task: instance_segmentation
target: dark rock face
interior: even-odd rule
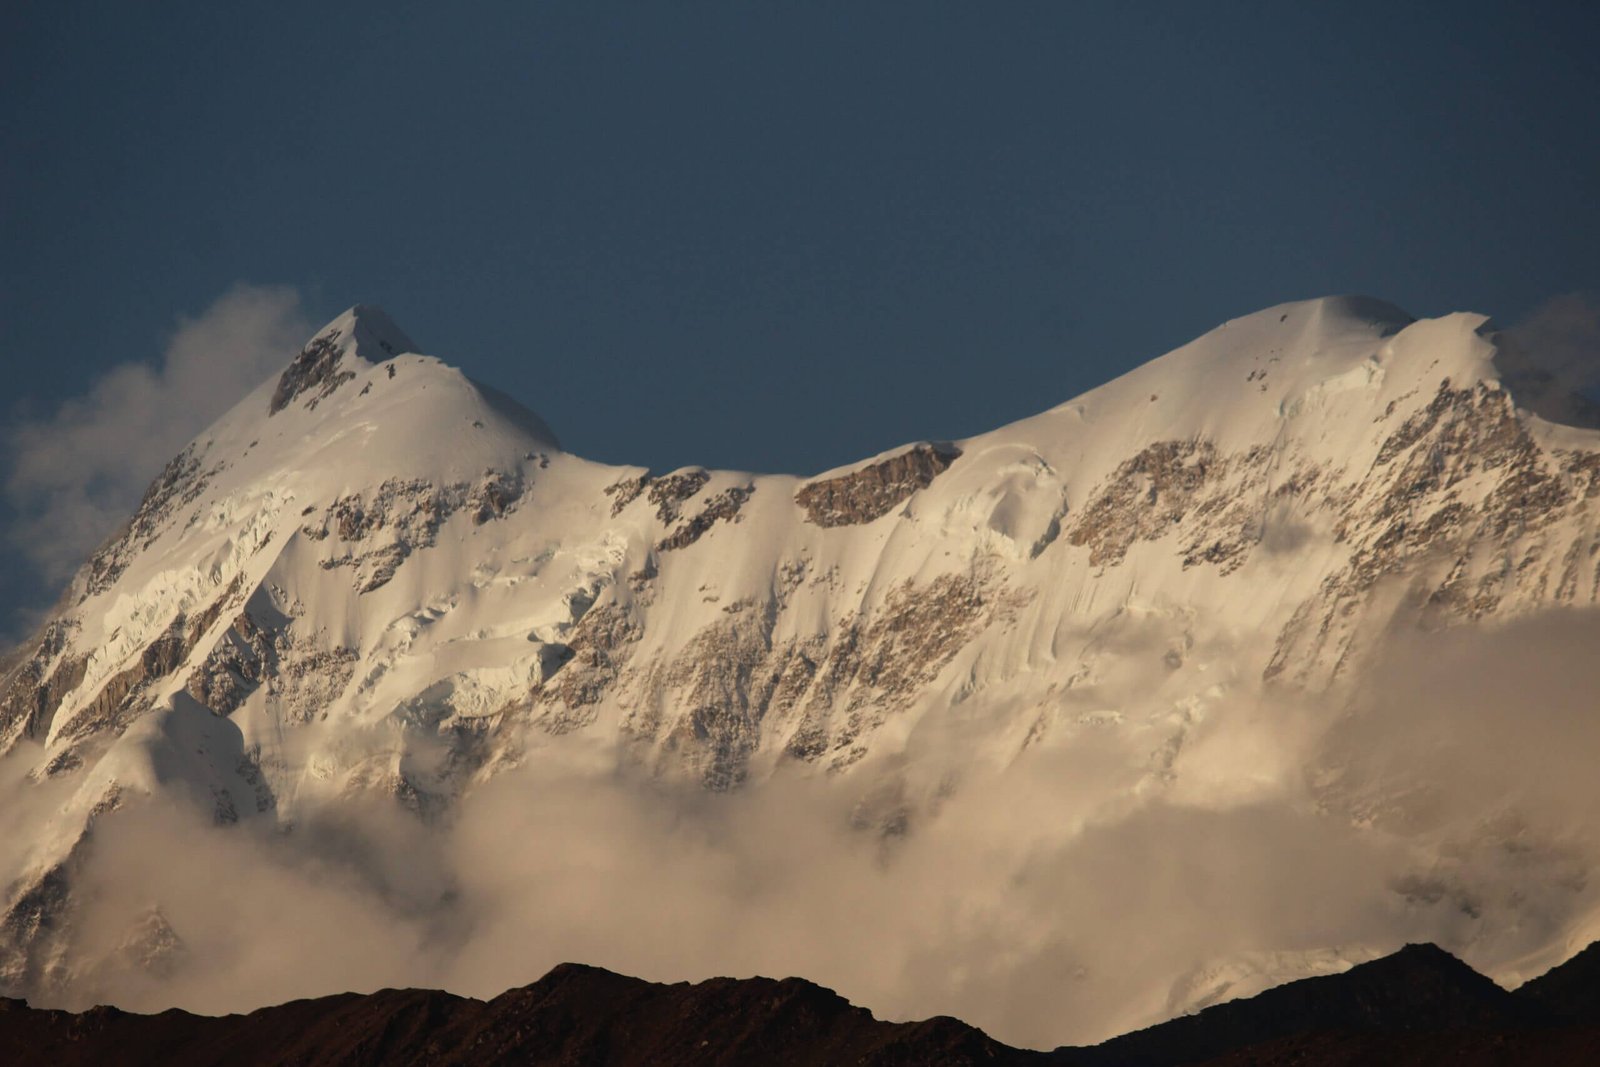
[[[1159,541],[1176,533],[1184,568],[1212,565],[1225,575],[1241,567],[1262,540],[1262,500],[1275,504],[1316,495],[1329,500],[1331,481],[1327,467],[1300,461],[1285,463],[1273,447],[1257,446],[1237,453],[1222,452],[1208,439],[1155,441],[1122,463],[1089,497],[1065,538],[1072,546],[1089,548],[1089,562],[1096,567],[1120,566],[1135,543]]]
[[[810,482],[795,493],[795,502],[807,512],[807,520],[823,528],[868,523],[888,513],[917,491],[925,487],[960,456],[960,450],[951,445],[918,444],[905,452],[838,477]]]
[[[236,618],[203,663],[191,674],[185,690],[199,703],[215,714],[225,716],[232,714],[265,679],[276,672],[281,635],[263,629],[246,610]]]
[[[735,486],[723,490],[706,499],[699,512],[681,522],[685,503],[699,495],[711,479],[708,472],[701,468],[691,468],[658,478],[648,473],[619,481],[605,488],[604,492],[612,498],[611,514],[615,518],[642,495],[654,506],[657,520],[665,525],[679,524],[656,544],[657,552],[664,552],[687,547],[697,541],[719,521],[739,521],[739,511],[755,490],[753,485]]]
[[[739,521],[739,511],[755,490],[753,486],[728,488],[710,498],[700,512],[681,524],[657,544],[657,552],[664,552],[687,547],[697,541],[719,521]]]
[[[104,731],[121,731],[150,707],[145,693],[153,684],[167,677],[181,665],[195,646],[212,628],[227,608],[237,606],[241,598],[242,581],[235,579],[212,604],[191,616],[177,615],[160,636],[144,649],[137,660],[105,681],[91,701],[78,711],[62,732],[62,738],[71,741],[88,741]],[[74,667],[76,676],[81,680],[83,668],[81,663]]]
[[[624,479],[605,488],[604,492],[613,499],[611,514],[615,517],[643,494],[655,506],[658,520],[664,524],[670,524],[679,518],[681,504],[698,494],[710,480],[710,474],[702,468],[691,468],[660,477],[646,473],[636,477]]]
[[[338,370],[344,351],[338,343],[342,331],[332,330],[313,339],[296,357],[282,375],[269,404],[269,415],[275,415],[304,393],[316,391],[309,403],[313,407],[345,382],[355,378],[354,372]]]
[[[803,585],[832,583],[834,571],[812,573],[809,563],[797,560],[780,569],[773,611],[745,599],[725,605],[720,620],[700,629],[672,659],[644,667],[638,683],[649,698],[638,701],[620,725],[624,738],[646,751],[659,745],[660,767],[688,767],[714,792],[743,784],[763,734],[784,739],[784,758],[825,764],[831,772],[841,770],[867,755],[863,737],[907,705],[988,623],[1008,620],[1026,600],[997,586],[988,574],[947,575],[924,584],[907,582],[892,589],[878,611],[843,614],[831,634],[785,638],[776,628],[791,595]],[[566,666],[565,684],[604,687],[616,678],[576,662]],[[687,713],[675,721],[663,709],[674,704]]]
[[[1575,1019],[1600,1019],[1600,941],[1589,946],[1567,961],[1543,975],[1528,982],[1517,990],[1518,997],[1541,1010],[1559,1017]]]
[[[1434,1033],[1464,1030],[1517,1030],[1535,1020],[1521,1001],[1449,954],[1432,945],[1409,945],[1392,955],[1337,974],[1291,982],[1248,999],[1219,1004],[1194,1014],[1110,1040],[1092,1049],[1077,1050],[1076,1062],[1093,1067],[1134,1067],[1154,1063],[1198,1062],[1255,1044],[1302,1035],[1333,1033]]]
[[[676,520],[679,514],[679,506],[699,493],[710,480],[709,472],[697,468],[649,481],[646,496],[656,506],[657,519],[665,524]]]
[[[753,1065],[791,1067],[802,1065],[1135,1067],[1394,1064],[1401,1065],[1591,1065],[1600,1059],[1600,945],[1511,994],[1432,945],[1415,945],[1342,974],[1302,980],[1095,1046],[1036,1052],[1006,1047],[958,1020],[942,1017],[911,1023],[885,1023],[826,989],[800,979],[729,979],[660,985],[585,966],[564,963],[536,983],[483,1002],[434,991],[394,990],[302,1000],[241,1015],[208,1018],[174,1010],[146,1017],[100,1006],[80,1014],[30,1008],[21,1001],[0,998],[0,1063],[73,1067],[112,1062],[132,1067],[295,1064],[304,1067],[453,1067],[457,1065]]]
[[[1514,1030],[1472,1029],[1427,1033],[1316,1033],[1255,1045],[1196,1063],[1196,1067],[1445,1067],[1587,1067],[1600,1062],[1600,1025]]]
[[[172,1010],[152,1017],[99,1007],[79,1015],[31,1009],[18,1000],[0,1000],[0,1060],[13,1064],[53,1064],[62,1067],[107,1063],[177,1067],[212,1065],[452,1065],[772,1065],[963,1065],[1042,1062],[1041,1054],[1016,1052],[952,1018],[897,1024],[879,1021],[831,992],[799,979],[715,979],[697,984],[658,985],[588,967],[563,964],[538,982],[483,1003],[433,991],[386,990],[366,996],[349,994],[294,1002],[240,1016],[209,1018]]]
[[[0,753],[19,737],[37,738],[46,735],[62,698],[82,681],[86,668],[87,656],[62,656],[69,634],[69,627],[58,620],[46,624],[30,654],[20,654],[0,675]]]
[[[651,481],[649,473],[637,477],[626,478],[604,488],[603,493],[613,498],[611,513],[612,517],[616,517],[643,492]]]
[[[313,518],[300,528],[301,535],[318,542],[334,535],[348,548],[343,554],[318,562],[324,570],[347,567],[357,572],[357,587],[361,595],[377,590],[389,582],[412,553],[434,546],[440,527],[458,511],[466,510],[475,526],[503,517],[520,500],[526,488],[521,476],[487,469],[477,482],[436,485],[423,480],[389,479],[368,498],[359,493],[333,501],[319,521]]]
[[[536,722],[545,731],[558,735],[568,733],[590,723],[606,690],[615,681],[631,655],[631,647],[642,635],[642,629],[626,611],[612,603],[587,610],[581,617],[565,645],[555,649],[550,662],[550,674],[532,687],[530,698],[540,709]]]

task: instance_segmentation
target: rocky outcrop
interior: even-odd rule
[[[754,491],[753,484],[729,487],[711,496],[696,514],[680,523],[684,504],[699,495],[711,479],[709,472],[696,466],[657,478],[648,473],[623,479],[605,487],[604,493],[612,498],[611,515],[618,518],[631,504],[642,496],[655,506],[655,518],[664,525],[679,524],[656,544],[656,551],[663,552],[683,548],[694,543],[719,521],[738,521],[740,509]]]
[[[490,470],[468,491],[465,508],[470,513],[473,526],[479,526],[504,516],[517,502],[523,494],[524,486],[521,479],[501,472]]]
[[[1096,566],[1115,566],[1122,563],[1132,544],[1175,536],[1184,569],[1204,564],[1217,566],[1225,575],[1239,568],[1262,537],[1263,512],[1277,501],[1302,497],[1327,481],[1325,469],[1302,464],[1273,484],[1271,478],[1281,460],[1272,449],[1261,445],[1239,454],[1223,454],[1207,439],[1157,441],[1123,462],[1093,494],[1067,535],[1068,544],[1089,549],[1089,561]]]
[[[642,636],[642,629],[627,610],[616,604],[605,604],[590,608],[582,614],[568,640],[551,657],[553,678],[542,675],[531,687],[530,697],[537,712],[535,723],[549,733],[564,734],[588,724],[593,718],[597,705],[616,681],[631,655],[631,645]]]
[[[1446,378],[1429,402],[1401,418],[1392,403],[1376,422],[1394,419],[1369,466],[1352,468],[1307,462],[1295,447],[1261,445],[1227,454],[1206,437],[1154,442],[1122,462],[1092,493],[1065,534],[1067,544],[1089,550],[1089,563],[1106,568],[1121,566],[1139,542],[1168,542],[1185,567],[1210,566],[1227,575],[1243,566],[1257,550],[1283,551],[1269,539],[1273,516],[1291,512],[1306,529],[1319,529],[1346,553],[1313,595],[1299,603],[1282,629],[1263,676],[1269,681],[1289,674],[1297,684],[1326,684],[1347,662],[1373,591],[1385,580],[1407,574],[1412,591],[1408,601],[1430,628],[1494,615],[1507,597],[1526,602],[1588,602],[1600,593],[1600,539],[1589,534],[1553,540],[1546,534],[1600,494],[1600,464],[1594,453],[1545,449],[1534,439],[1507,392],[1488,382],[1457,388]]]
[[[176,671],[229,607],[237,607],[243,583],[237,577],[215,600],[198,612],[178,614],[162,632],[144,648],[133,662],[100,683],[95,696],[75,712],[60,733],[59,740],[67,744],[56,755],[46,771],[52,774],[77,767],[76,743],[104,735],[108,737],[120,733],[148,707],[143,695],[152,687]],[[81,681],[83,669],[80,665],[76,672]]]
[[[119,734],[144,710],[138,698],[151,684],[166,677],[182,662],[187,651],[181,617],[147,647],[132,664],[114,674],[102,684],[96,695],[76,713],[61,734],[61,740],[72,742],[103,733]]]
[[[1508,597],[1541,602],[1589,602],[1600,592],[1600,539],[1579,522],[1577,539],[1552,539],[1547,531],[1584,508],[1599,493],[1597,453],[1545,450],[1533,439],[1507,392],[1482,382],[1458,389],[1446,378],[1426,407],[1419,409],[1386,436],[1371,467],[1356,482],[1327,493],[1322,505],[1334,515],[1333,538],[1349,547],[1348,561],[1325,580],[1318,594],[1300,605],[1281,633],[1266,678],[1288,675],[1290,663],[1300,663],[1293,680],[1307,682],[1306,664],[1330,659],[1338,670],[1357,635],[1352,621],[1380,581],[1410,573],[1410,604],[1429,628],[1492,616]]]
[[[650,481],[646,490],[647,497],[656,507],[657,520],[668,525],[678,518],[680,505],[697,495],[711,479],[709,473],[702,468],[693,468]]]
[[[710,473],[696,466],[657,478],[648,473],[620,480],[602,490],[613,499],[611,513],[616,518],[635,500],[644,495],[656,508],[657,520],[666,525],[677,520],[681,504],[698,494],[710,480]]]
[[[724,490],[712,496],[698,513],[680,525],[656,545],[658,553],[684,548],[693,544],[718,522],[725,521],[737,522],[741,508],[754,492],[754,486],[736,486]]]
[[[334,329],[316,337],[306,345],[285,370],[281,376],[269,403],[269,416],[277,414],[297,398],[307,393],[313,393],[307,405],[314,408],[319,401],[330,395],[341,385],[355,377],[354,372],[339,369],[345,351],[339,340],[343,331]]]
[[[650,475],[646,474],[622,479],[603,488],[603,493],[612,498],[611,517],[616,518],[641,494],[650,483]]]
[[[773,636],[786,599],[784,587],[773,605],[730,604],[727,618],[697,632],[671,661],[649,667],[634,685],[636,710],[625,719],[622,730],[632,743],[657,750],[664,766],[685,765],[708,787],[719,791],[740,785],[765,734],[780,739],[785,757],[841,770],[866,754],[863,739],[889,716],[905,708],[987,624],[1008,619],[1022,601],[984,574],[951,574],[920,585],[907,582],[891,591],[880,608],[844,616],[826,634],[780,641]],[[665,713],[672,705],[681,710],[675,718]],[[803,572],[787,585],[792,592]]]
[[[1122,463],[1082,512],[1067,538],[1071,545],[1090,548],[1090,562],[1096,565],[1120,563],[1132,542],[1165,536],[1186,517],[1218,466],[1217,450],[1208,440],[1158,441]]]
[[[823,528],[868,523],[887,514],[917,491],[926,487],[961,455],[960,450],[949,444],[918,444],[904,452],[833,478],[809,482],[796,490],[795,501],[806,512],[807,520]]]
[[[323,541],[333,534],[348,547],[343,554],[319,561],[321,569],[351,568],[358,575],[357,588],[363,594],[377,590],[389,582],[411,553],[434,546],[440,527],[459,511],[466,511],[477,526],[504,516],[522,497],[525,487],[521,477],[490,470],[474,483],[460,483],[438,486],[425,481],[392,479],[383,483],[370,497],[359,493],[339,498],[326,508],[320,522],[312,520],[302,526],[300,533],[314,541]]]
[[[83,682],[88,656],[80,654],[63,654],[69,641],[73,627],[61,620],[54,620],[45,626],[32,652],[19,655],[0,677],[0,754],[21,738],[41,738],[47,735],[62,698]]]
[[[192,673],[186,685],[186,691],[199,703],[215,714],[226,716],[236,710],[265,679],[276,673],[279,648],[278,635],[264,631],[246,610],[238,616],[204,660]]]

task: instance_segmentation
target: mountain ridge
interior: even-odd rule
[[[564,452],[543,420],[414,347],[381,311],[357,306],[318,333],[295,360],[192,441],[154,483],[126,529],[89,560],[63,607],[0,682],[0,740],[17,809],[44,806],[8,862],[0,973],[6,988],[83,995],[97,971],[71,943],[89,904],[74,895],[112,813],[168,797],[224,826],[317,827],[377,802],[445,836],[473,796],[506,777],[597,771],[734,795],[796,780],[839,794],[853,832],[889,848],[952,824],[987,782],[1024,781],[1061,761],[1076,770],[1042,800],[1068,842],[1110,820],[1173,809],[1219,818],[1257,806],[1334,827],[1397,868],[1371,890],[1403,923],[1448,934],[1497,974],[1545,963],[1599,912],[1572,844],[1539,812],[1497,811],[1468,796],[1437,814],[1427,790],[1342,738],[1385,717],[1362,712],[1374,663],[1426,634],[1486,635],[1600,604],[1600,433],[1546,421],[1506,390],[1495,329],[1479,314],[1419,321],[1367,297],[1291,303],[1239,318],[1089,393],[984,435],[906,446],[810,477],[606,466]],[[1143,988],[1128,1023],[1364,957],[1380,939],[1367,930],[1206,948],[1160,975],[1191,969],[1184,991]],[[1459,859],[1505,854],[1558,871],[1541,895],[1516,888],[1536,873]],[[163,911],[177,941],[196,935]]]
[[[914,1022],[882,1022],[831,991],[801,979],[729,978],[663,985],[577,964],[560,964],[537,982],[482,1002],[429,990],[384,990],[301,1001],[220,1018],[173,1011],[143,1017],[100,1006],[72,1017],[0,999],[0,1049],[11,1063],[99,1063],[114,1049],[119,1062],[171,1065],[293,1063],[374,1067],[414,1063],[799,1064],[1014,1064],[1035,1067],[1147,1067],[1257,1059],[1291,1042],[1296,1062],[1352,1062],[1421,1051],[1465,1064],[1502,1062],[1513,1047],[1548,1064],[1579,1063],[1600,1045],[1600,991],[1590,974],[1559,967],[1542,978],[1581,993],[1564,1011],[1518,992],[1507,992],[1433,945],[1412,945],[1341,974],[1307,979],[1091,1047],[1034,1051],[1008,1047],[956,1019],[940,1017]]]

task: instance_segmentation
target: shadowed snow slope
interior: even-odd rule
[[[123,531],[86,562],[62,607],[0,677],[0,784],[7,813],[0,971],[7,988],[72,1004],[91,998],[219,1010],[350,986],[429,982],[479,992],[528,980],[526,972],[575,955],[663,977],[739,969],[805,973],[889,1014],[959,1013],[1009,1041],[1042,1044],[1093,1039],[1295,977],[1338,970],[1414,939],[1436,940],[1502,980],[1538,972],[1600,934],[1592,872],[1600,842],[1573,814],[1600,800],[1579,754],[1600,741],[1587,701],[1600,573],[1600,432],[1545,421],[1503,384],[1494,328],[1477,314],[1418,321],[1374,299],[1330,297],[1250,314],[1051,411],[963,441],[910,445],[813,478],[603,466],[563,452],[543,420],[414,347],[380,310],[354,307],[170,462]]]

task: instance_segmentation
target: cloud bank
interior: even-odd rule
[[[371,797],[298,813],[290,833],[266,820],[216,828],[197,812],[143,801],[105,818],[82,878],[70,958],[96,962],[77,978],[68,1002],[223,1012],[317,994],[412,984],[489,997],[571,959],[667,982],[723,974],[804,975],[891,1019],[953,1013],[1012,1043],[1037,1047],[1093,1041],[1203,1004],[1390,951],[1409,941],[1434,940],[1511,983],[1543,970],[1600,933],[1600,831],[1586,815],[1600,808],[1600,782],[1590,766],[1600,740],[1591,694],[1600,690],[1600,618],[1561,614],[1487,632],[1401,636],[1359,694],[1337,705],[1247,695],[1198,725],[1162,788],[1129,788],[1114,732],[1084,734],[1065,746],[1030,748],[1016,763],[919,791],[897,772],[824,778],[783,775],[724,796],[598,763],[534,758],[472,792],[447,822],[429,825]],[[892,832],[862,813],[887,794],[910,813]]]

